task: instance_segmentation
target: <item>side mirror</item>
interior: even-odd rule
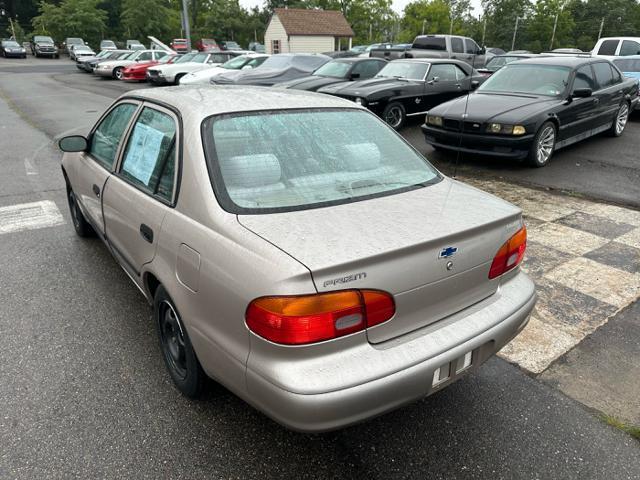
[[[360,74],[358,73],[352,73],[350,76],[351,80],[360,78]]]
[[[480,48],[476,53],[476,54],[481,55],[487,54],[486,53],[486,47],[484,46]]]
[[[471,90],[475,90],[480,86],[480,82],[476,80],[472,80],[470,84],[470,86]]]
[[[439,81],[439,77],[435,76],[427,82],[430,85],[432,85],[438,82]]]
[[[578,88],[573,91],[571,95],[574,98],[586,98],[591,96],[592,94],[592,89],[590,88]]]
[[[86,151],[88,147],[88,143],[87,139],[83,136],[79,135],[73,135],[61,138],[58,143],[59,148],[64,152],[81,152]]]

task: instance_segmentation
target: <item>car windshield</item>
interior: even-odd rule
[[[558,96],[564,92],[567,86],[571,69],[565,66],[551,65],[521,64],[516,62],[506,65],[490,77],[479,87],[478,91],[487,92],[512,93],[519,93],[549,96]]]
[[[208,53],[196,53],[189,61],[188,59],[189,62],[200,63],[205,63],[208,57]]]
[[[279,69],[289,67],[292,63],[293,57],[288,55],[275,55],[268,58],[263,64],[263,68],[270,68]]]
[[[247,64],[251,57],[239,56],[240,57],[235,57],[221,65],[222,68],[235,70],[240,69],[246,64]]]
[[[429,63],[415,62],[392,61],[380,70],[376,77],[395,78],[400,78],[416,80],[423,80],[429,67]]]
[[[440,175],[431,165],[384,123],[368,112],[357,110],[310,109],[231,114],[209,117],[204,130],[207,157],[217,198],[226,210],[235,213],[268,213],[306,209],[358,201],[423,187],[440,180]]]
[[[53,43],[53,41],[51,37],[45,36],[35,36],[34,38],[34,42],[44,42]]]
[[[340,78],[345,78],[351,67],[351,63],[342,62],[338,61],[331,61],[318,68],[312,75],[320,76]]]
[[[97,58],[102,58],[107,56],[111,56],[113,52],[110,50],[103,50],[96,55]]]
[[[623,59],[616,59],[612,61],[621,71],[626,72],[640,72],[640,58],[627,58]]]
[[[17,42],[13,41],[2,41],[2,45],[6,47],[20,47],[20,46]]]
[[[100,47],[115,47],[115,43],[113,41],[107,40],[103,40],[105,41],[101,41],[100,45],[102,46]]]
[[[197,54],[193,53],[188,53],[184,55],[183,55],[173,62],[173,63],[177,64],[178,63],[182,63],[192,61],[193,57]]]
[[[159,64],[164,64],[168,63],[173,59],[175,58],[175,55],[166,55],[157,60],[158,65]],[[174,61],[173,63],[175,63]]]
[[[505,65],[514,61],[522,59],[524,57],[506,56],[496,56],[491,59],[486,65],[486,69],[495,71],[499,69]]]
[[[67,43],[68,45],[73,44],[82,44],[84,43],[82,39],[80,38],[74,38],[72,37],[67,39]]]

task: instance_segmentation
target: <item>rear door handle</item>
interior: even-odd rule
[[[97,198],[100,198],[100,188],[95,184],[93,184],[92,189],[94,193]]]
[[[149,243],[153,243],[153,239],[154,235],[153,231],[150,227],[145,224],[141,224],[140,227],[140,233],[143,238]]]

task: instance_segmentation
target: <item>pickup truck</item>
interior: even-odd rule
[[[410,49],[400,48],[372,49],[370,53],[371,57],[383,58],[387,60],[392,60],[404,58],[447,58],[460,60],[465,62],[474,67],[483,67],[486,62],[486,53],[484,48],[480,48],[473,39],[466,37],[451,35],[420,35],[415,38]]]

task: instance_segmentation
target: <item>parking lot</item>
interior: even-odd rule
[[[638,358],[638,298],[640,294],[640,161],[640,114],[633,115],[621,139],[599,136],[560,151],[546,168],[533,169],[508,161],[433,152],[425,143],[417,119],[400,132],[443,171],[522,206],[531,232],[527,268],[539,286],[541,301],[529,333],[479,370],[438,394],[369,422],[334,433],[313,436],[293,433],[276,424],[221,387],[211,385],[203,401],[188,401],[174,389],[162,363],[149,307],[98,239],[81,242],[71,228],[55,139],[69,133],[85,133],[109,104],[123,92],[149,86],[102,79],[79,72],[69,60],[28,59],[24,61],[0,60],[0,168],[0,217],[10,218],[12,205],[53,201],[49,227],[31,230],[28,224],[5,231],[0,223],[0,291],[2,336],[0,340],[0,478],[77,477],[269,478],[639,478],[640,443],[600,420],[599,410],[636,422],[633,400],[637,361],[623,368],[617,360]],[[624,385],[606,384],[622,369]],[[585,263],[589,271],[580,277],[573,274]]]

